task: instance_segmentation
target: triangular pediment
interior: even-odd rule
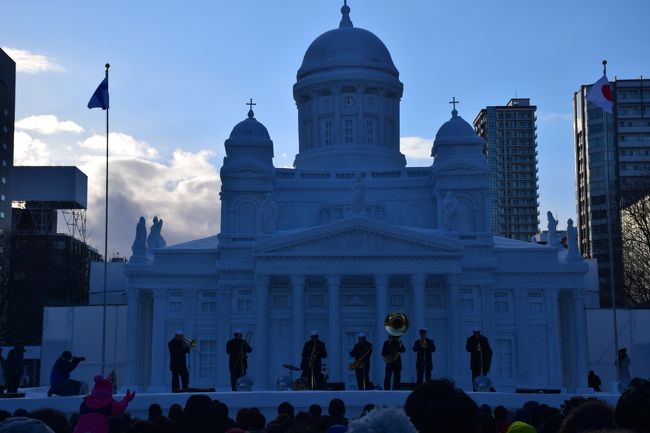
[[[258,243],[252,252],[256,257],[287,256],[340,257],[417,256],[429,256],[454,258],[462,256],[463,246],[459,240],[435,234],[433,230],[429,231],[419,230],[396,226],[362,217],[352,217],[330,224],[275,237]]]

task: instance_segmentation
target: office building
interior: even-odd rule
[[[530,104],[530,98],[516,98],[511,100],[504,106],[489,106],[481,110],[474,120],[474,128],[479,135],[484,138],[491,174],[492,211],[491,216],[492,231],[497,235],[520,240],[528,240],[539,231],[537,156],[536,128],[535,121],[536,106]]]
[[[613,100],[613,113],[609,114],[587,102],[586,97],[590,86],[583,84],[573,97],[574,115],[574,139],[577,211],[577,224],[581,253],[588,258],[596,258],[598,262],[601,306],[611,306],[610,272],[611,268],[609,253],[610,240],[613,251],[614,278],[618,304],[629,301],[625,298],[621,236],[620,210],[648,193],[647,180],[650,175],[650,82],[642,79],[626,79],[610,82]],[[607,186],[609,182],[611,240],[608,225],[607,198]]]

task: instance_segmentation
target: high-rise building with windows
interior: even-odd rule
[[[504,106],[489,106],[481,110],[474,120],[474,129],[486,141],[486,150],[491,171],[492,211],[491,218],[492,230],[497,235],[520,240],[528,240],[539,231],[537,158],[536,125],[536,106],[530,104],[530,98],[513,98]]]
[[[610,241],[613,250],[614,278],[618,302],[625,302],[620,217],[621,209],[647,194],[650,174],[650,81],[641,79],[626,79],[610,82],[613,100],[613,113],[609,114],[585,100],[590,87],[583,84],[573,97],[574,115],[574,135],[577,217],[577,225],[581,252],[585,257],[598,259],[601,306],[611,306],[610,272],[612,267],[609,257]],[[609,182],[611,238],[609,234],[607,204],[607,186]]]
[[[11,200],[10,196],[11,178],[11,171],[13,164],[14,125],[15,117],[15,91],[16,63],[0,48],[0,322],[6,313],[6,299],[5,292],[8,282],[9,260],[9,240],[11,225]]]

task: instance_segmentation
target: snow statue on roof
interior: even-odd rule
[[[166,246],[166,242],[162,236],[161,233],[163,222],[163,220],[155,216],[151,227],[149,236],[148,236],[146,241],[149,248],[154,249],[159,248],[163,248]]]
[[[265,198],[261,205],[261,213],[262,233],[268,234],[274,232],[276,228],[276,223],[278,211],[277,209],[277,205],[274,200],[271,192],[267,193]]]
[[[573,224],[573,220],[568,218],[567,225],[567,236],[568,250],[567,259],[571,261],[577,261],[582,259],[581,255],[578,248],[577,231]]]
[[[352,214],[355,215],[363,214],[365,206],[365,187],[362,179],[359,175],[354,182],[352,189],[352,202],[351,206]]]
[[[131,248],[134,257],[142,257],[146,256],[147,242],[146,223],[144,217],[141,216],[138,223],[136,227],[136,235],[133,243]]]
[[[547,224],[548,230],[548,246],[558,246],[557,231],[558,220],[554,218],[554,217],[551,211],[547,211],[548,226]]]
[[[445,231],[451,232],[456,230],[458,223],[458,200],[456,199],[451,191],[448,191],[443,201],[443,227]]]

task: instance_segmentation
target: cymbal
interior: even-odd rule
[[[287,369],[291,371],[300,371],[300,368],[297,367],[293,365],[287,364],[283,364],[282,367]]]

